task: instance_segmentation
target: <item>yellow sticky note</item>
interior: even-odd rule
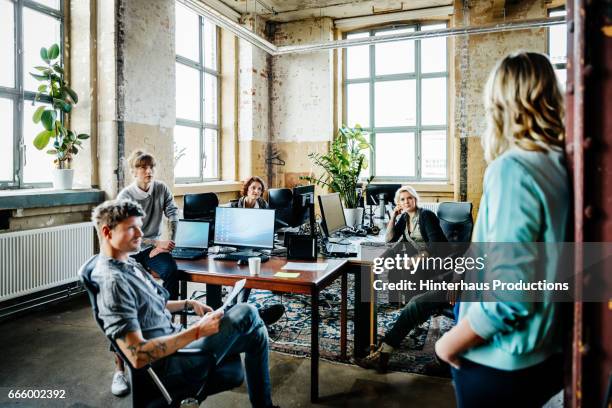
[[[273,276],[277,277],[286,278],[297,278],[300,274],[299,272],[291,273],[293,272],[278,272]]]

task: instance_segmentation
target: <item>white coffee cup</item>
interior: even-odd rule
[[[250,275],[255,276],[260,274],[261,264],[261,258],[259,257],[250,257],[249,259],[248,257],[249,269]]]

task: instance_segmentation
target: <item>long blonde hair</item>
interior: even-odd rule
[[[554,70],[547,57],[542,54],[531,52],[519,52],[508,55],[500,61],[492,71],[485,87],[484,99],[487,121],[487,127],[482,142],[486,161],[490,162],[514,145],[530,151],[544,151],[551,146],[562,146],[564,141],[564,102]]]

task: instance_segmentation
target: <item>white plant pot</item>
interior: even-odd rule
[[[68,190],[72,189],[74,173],[74,169],[53,169],[53,185],[54,189],[59,190]]]
[[[361,223],[363,216],[364,209],[362,208],[345,208],[344,213],[346,221],[347,226],[352,227],[361,224]]]

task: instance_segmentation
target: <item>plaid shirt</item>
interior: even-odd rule
[[[169,297],[168,292],[153,279],[140,264],[130,257],[125,262],[100,254],[95,268],[91,275],[94,282],[98,284],[100,291],[97,297],[99,316],[103,322],[105,333],[115,339],[122,337],[127,333],[141,330],[144,339],[150,339],[177,332],[181,329],[172,323],[170,312],[166,308],[166,303]]]

